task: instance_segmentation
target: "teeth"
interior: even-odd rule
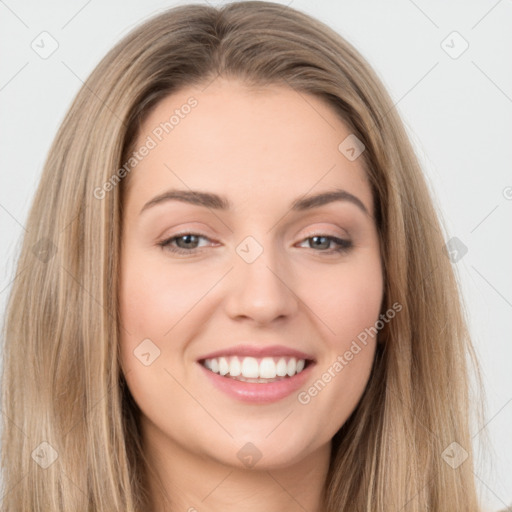
[[[271,379],[276,377],[276,365],[272,357],[266,357],[262,359],[259,368],[259,377],[262,378]]]
[[[232,357],[223,357],[207,359],[203,362],[204,366],[213,372],[223,376],[236,377],[240,380],[263,379],[271,379],[275,380],[280,377],[290,377],[304,370],[306,361],[302,359],[279,357],[280,358],[266,357],[259,359],[252,357],[245,357],[241,358],[234,356]]]
[[[229,364],[225,357],[221,357],[219,360],[219,371],[220,375],[226,375],[229,371]]]
[[[288,362],[287,367],[287,373],[289,376],[293,376],[294,375],[296,371],[296,367],[297,367],[295,358],[291,358]]]
[[[284,358],[280,358],[276,366],[276,375],[282,377],[286,376],[287,374],[287,364],[285,359]]]
[[[240,375],[241,373],[241,365],[239,359],[236,357],[232,357],[230,361],[230,368],[229,372],[230,376],[235,377]]]
[[[245,357],[242,361],[241,372],[242,376],[248,378],[259,378],[259,367],[258,362],[255,358],[251,357]]]

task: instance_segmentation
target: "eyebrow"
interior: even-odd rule
[[[216,210],[226,211],[232,208],[232,204],[227,197],[212,193],[190,190],[186,190],[172,189],[154,197],[145,204],[142,208],[140,214],[152,207],[162,204],[169,201],[179,201]],[[315,195],[305,196],[296,199],[291,203],[290,208],[293,211],[304,211],[316,208],[337,201],[345,201],[353,204],[369,216],[369,212],[363,202],[356,196],[343,189],[336,189],[320,193]]]

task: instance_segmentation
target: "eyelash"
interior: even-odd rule
[[[193,236],[201,238],[208,239],[208,237],[192,232],[185,232],[164,240],[157,243],[161,248],[176,254],[189,255],[198,253],[202,249],[198,248],[186,249],[171,246],[171,243],[178,239],[188,236]],[[312,239],[316,237],[325,238],[339,245],[338,248],[328,250],[314,251],[330,255],[348,252],[353,246],[351,241],[328,235],[322,234],[312,234],[302,240],[302,242]]]

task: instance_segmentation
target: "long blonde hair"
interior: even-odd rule
[[[148,510],[147,467],[140,440],[139,413],[120,370],[118,348],[120,328],[117,297],[124,175],[119,170],[129,158],[140,126],[150,110],[164,97],[188,85],[206,85],[218,76],[243,80],[249,86],[285,85],[326,99],[347,126],[364,143],[363,162],[372,187],[385,275],[384,312],[396,301],[403,306],[401,313],[383,327],[369,383],[357,408],[333,439],[331,462],[324,492],[327,512],[451,511],[476,512],[479,508],[473,473],[470,361],[481,390],[481,382],[454,270],[443,248],[446,241],[425,179],[396,109],[378,77],[354,47],[326,25],[297,10],[274,3],[249,1],[227,4],[218,8],[196,4],[172,8],[137,27],[104,57],[79,92],[61,126],[49,152],[29,217],[7,310],[3,339],[2,416],[3,512],[32,511],[56,512],[115,511],[131,512]],[[469,455],[457,468],[446,461],[447,449]]]

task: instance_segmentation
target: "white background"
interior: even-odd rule
[[[438,209],[447,227],[446,240],[457,236],[469,251],[455,264],[469,312],[470,326],[484,375],[487,397],[487,428],[492,441],[491,464],[481,462],[475,473],[485,510],[498,510],[512,503],[512,384],[510,364],[512,357],[511,321],[512,315],[512,169],[512,0],[446,1],[407,0],[387,1],[328,0],[283,2],[323,20],[353,44],[370,62],[388,89],[404,121],[421,160]],[[49,146],[66,111],[81,84],[106,52],[143,19],[175,4],[169,1],[111,0],[107,2],[80,0],[24,1],[0,0],[0,104],[1,110],[0,165],[0,306],[3,311],[15,270],[14,264],[29,208]],[[58,42],[58,50],[44,60],[30,46],[44,30]],[[445,51],[458,52],[464,43],[453,31],[458,32],[470,47],[456,59]]]

